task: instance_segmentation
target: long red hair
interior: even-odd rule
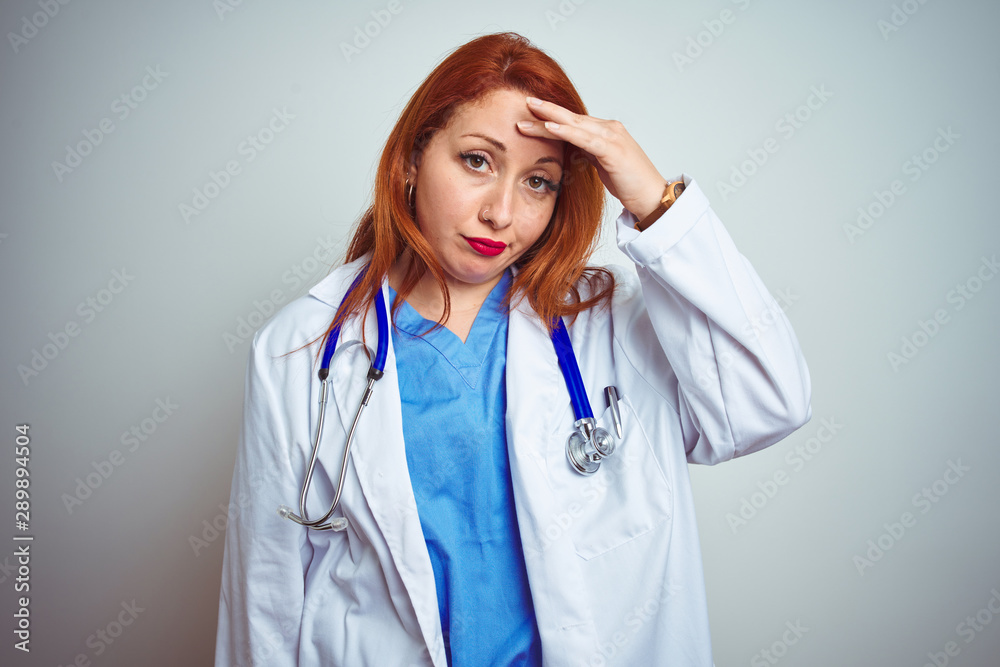
[[[360,219],[347,252],[347,263],[370,254],[369,270],[338,310],[331,328],[353,316],[365,313],[395,261],[407,247],[412,251],[412,260],[393,309],[402,303],[426,270],[440,283],[445,299],[444,320],[448,317],[450,306],[443,270],[421,232],[407,200],[406,171],[414,151],[420,152],[436,131],[445,127],[457,109],[498,89],[512,89],[562,106],[578,114],[586,114],[586,108],[568,76],[554,60],[519,34],[507,32],[482,36],[462,45],[445,58],[431,73],[412,96],[387,139],[376,173],[372,204]],[[604,204],[604,187],[594,167],[568,142],[564,146],[563,178],[552,218],[538,241],[519,259],[507,306],[524,297],[549,329],[558,316],[571,316],[609,301],[615,284],[610,272],[586,264],[598,242]],[[586,298],[576,288],[581,278],[588,282]]]

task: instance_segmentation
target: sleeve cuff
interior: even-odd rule
[[[617,235],[618,245],[622,252],[636,263],[643,266],[660,257],[683,237],[701,218],[711,207],[707,198],[696,181],[687,175],[682,174],[673,180],[682,179],[685,184],[685,190],[673,205],[655,222],[641,233],[633,227],[639,219],[631,212],[624,208],[617,220]]]

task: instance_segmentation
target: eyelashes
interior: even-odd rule
[[[478,153],[472,152],[467,152],[465,153],[460,153],[459,157],[463,159],[474,171],[479,171],[481,166],[488,164],[486,157]],[[477,160],[481,163],[478,166],[471,163]]]
[[[542,175],[537,174],[528,176],[529,188],[536,193],[544,194],[546,190],[551,192],[558,193],[560,189],[560,184]],[[471,170],[476,173],[484,173],[481,168],[489,165],[489,160],[487,156],[481,153],[473,151],[459,153],[459,157],[466,165]],[[531,184],[537,182],[537,186]]]

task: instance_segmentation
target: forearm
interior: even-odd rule
[[[810,385],[808,371],[795,335],[786,317],[746,259],[739,252],[696,183],[685,178],[688,189],[662,217],[641,234],[630,228],[631,215],[619,220],[619,245],[636,264],[652,327],[677,380],[681,420],[687,424],[685,443],[691,460],[712,463],[755,451],[778,441],[809,418]]]

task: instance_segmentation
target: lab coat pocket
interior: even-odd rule
[[[617,438],[610,408],[597,419],[598,425],[608,431],[616,441],[616,451],[602,462],[598,471],[592,475],[584,477],[573,471],[565,489],[562,519],[580,557],[590,560],[666,524],[672,514],[672,492],[664,466],[668,462],[658,460],[628,396],[623,396],[619,401],[624,438]]]

